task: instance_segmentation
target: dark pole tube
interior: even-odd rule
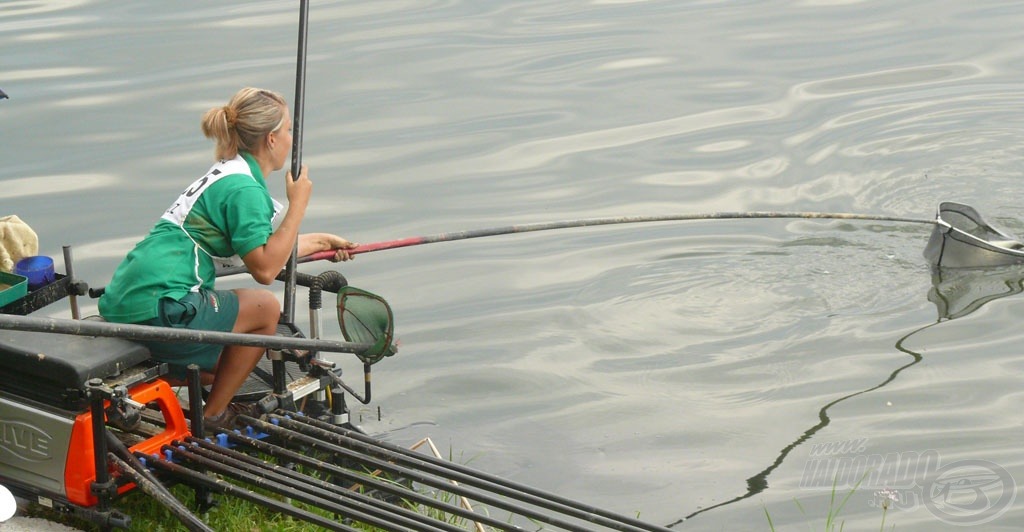
[[[187,394],[189,405],[190,431],[195,438],[205,438],[204,406],[202,392],[201,368],[196,364],[190,364],[186,367],[187,381]],[[194,490],[195,506],[203,513],[213,506],[214,502],[212,495],[207,489],[201,486],[196,486]]]
[[[326,474],[346,479],[352,482],[411,501],[440,510],[445,513],[459,516],[501,530],[524,530],[519,526],[455,505],[443,501],[420,493],[412,489],[402,487],[399,483],[391,482],[360,474],[333,464],[316,459],[275,444],[236,433],[227,434],[228,441],[244,446],[276,458],[283,459],[291,463],[299,464]],[[207,441],[197,441],[193,438],[187,441],[208,448],[215,445]]]
[[[614,513],[535,488],[430,456],[414,452],[397,445],[371,438],[357,432],[325,423],[307,416],[297,416],[293,418],[284,418],[274,415],[273,419],[278,419],[281,426],[299,431],[298,424],[308,424],[313,430],[305,433],[313,437],[328,441],[340,439],[340,443],[355,448],[359,448],[388,460],[427,470],[447,470],[449,474],[468,485],[481,486],[492,485],[491,490],[525,501],[546,501],[551,504],[573,508],[565,513],[579,514],[588,514],[619,522],[626,526],[652,531],[667,532],[666,528]]]
[[[401,506],[392,505],[357,492],[344,489],[325,481],[307,476],[284,467],[269,464],[211,443],[192,440],[192,445],[187,448],[189,452],[224,465],[225,469],[236,469],[247,474],[259,476],[280,486],[281,492],[293,497],[295,492],[302,492],[316,499],[332,501],[383,519],[399,519],[408,520],[407,524],[416,528],[420,526],[414,523],[420,523],[430,530],[440,529],[449,532],[464,532],[463,528],[431,518]]]
[[[13,315],[0,313],[0,329],[5,329],[86,336],[99,336],[138,340],[173,342],[206,343],[221,345],[236,345],[264,347],[270,349],[300,349],[332,352],[361,353],[371,346],[366,344],[317,339],[313,339],[244,333],[232,333],[128,324],[124,324],[87,320],[76,320]]]
[[[292,132],[293,138],[291,170],[293,179],[298,179],[302,162],[302,147],[304,116],[304,105],[306,62],[306,51],[308,32],[308,19],[309,5],[308,0],[301,0],[300,4],[296,77]],[[285,323],[293,323],[295,312],[296,282],[294,273],[297,267],[297,241],[286,266],[286,273],[284,300],[281,321]]]
[[[279,438],[288,443],[299,444],[353,459],[374,468],[392,472],[416,482],[466,497],[484,504],[516,513],[533,520],[576,532],[590,532],[594,528],[589,525],[581,525],[519,505],[514,504],[503,498],[491,495],[472,486],[489,489],[488,483],[469,475],[462,475],[449,471],[447,476],[434,470],[407,468],[387,459],[379,459],[322,439],[321,435],[313,436],[292,430],[296,426],[290,419],[279,416],[272,417],[279,425],[242,415],[238,418],[249,424],[254,428]],[[638,532],[645,529],[620,523],[534,496],[504,490],[494,493],[539,507],[620,531]],[[458,480],[459,485],[451,484],[449,480]]]
[[[137,460],[133,463],[121,459],[113,453],[108,453],[108,460],[117,467],[121,474],[129,479],[146,494],[152,497],[171,512],[190,532],[215,532],[208,526],[192,513],[154,478],[140,464],[136,468]]]
[[[201,370],[197,364],[189,364],[186,369],[187,375],[187,388],[189,404],[189,409],[192,435],[201,439],[205,437],[204,424],[204,409],[202,393]]]
[[[322,527],[329,530],[337,530],[347,532],[358,532],[357,530],[311,512],[299,508],[291,504],[258,494],[250,490],[240,487],[225,480],[199,473],[183,466],[167,460],[142,455],[147,465],[170,474],[190,484],[202,485],[219,493],[236,497]]]
[[[182,446],[177,447],[165,446],[164,451],[170,451],[175,459],[179,461],[184,460],[201,466],[205,469],[264,490],[270,491],[313,506],[369,524],[393,530],[421,530],[425,532],[435,532],[439,529],[427,527],[397,516],[389,516],[385,518],[367,513],[353,505],[330,501],[322,495],[314,497],[308,493],[292,490],[277,482],[276,477],[269,472],[259,475],[246,472],[219,461],[203,457]]]
[[[94,455],[95,480],[92,486],[93,493],[98,499],[97,508],[102,512],[110,510],[112,506],[112,495],[110,491],[113,487],[110,481],[107,461],[107,445],[104,406],[105,395],[103,391],[103,383],[101,379],[93,378],[88,381],[87,385],[90,404],[92,439]]]

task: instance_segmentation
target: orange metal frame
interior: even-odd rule
[[[96,480],[91,413],[88,411],[76,417],[73,427],[68,458],[65,467],[65,488],[68,500],[75,504],[86,507],[95,505],[98,501],[91,492],[90,485]],[[162,413],[166,427],[164,431],[131,447],[129,451],[153,454],[160,452],[161,447],[175,440],[182,440],[190,434],[182,408],[171,386],[161,379],[139,384],[130,390],[128,394],[131,399],[142,404],[156,403]],[[133,488],[133,483],[119,488],[119,493],[123,493]]]

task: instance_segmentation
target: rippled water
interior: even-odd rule
[[[842,495],[854,486],[839,474],[814,475],[814,466],[872,459],[878,467],[927,468],[922,456],[937,456],[947,482],[958,464],[983,464],[997,477],[974,506],[936,482],[867,479],[842,509],[849,529],[873,529],[882,521],[878,489],[894,487],[901,498],[885,515],[900,530],[954,529],[992,517],[985,529],[1019,529],[1024,523],[1011,479],[1024,479],[1020,414],[1020,271],[977,272],[934,280],[921,255],[929,227],[901,223],[809,220],[732,220],[605,227],[509,236],[372,253],[340,268],[353,284],[385,295],[397,314],[401,353],[375,366],[374,404],[359,410],[367,428],[404,444],[426,435],[470,465],[607,509],[690,530],[767,530],[766,509],[778,530],[823,526],[835,477]],[[1016,2],[533,0],[479,1],[323,1],[311,6],[304,154],[316,186],[305,230],[330,230],[362,242],[502,225],[588,217],[759,210],[847,212],[930,219],[941,200],[971,203],[990,220],[1024,235],[1020,202],[1024,6]],[[212,148],[198,131],[199,114],[247,84],[294,94],[296,17],[294,2],[20,1],[0,4],[0,86],[11,98],[0,102],[0,214],[18,214],[38,231],[45,252],[59,257],[61,244],[74,245],[77,273],[95,287],[104,285],[119,260],[183,186],[208,167]],[[271,189],[283,199],[279,174]]]

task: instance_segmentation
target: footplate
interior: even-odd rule
[[[310,351],[305,350],[287,349],[282,349],[279,352],[283,360],[287,362],[295,362],[302,366],[303,371],[307,370],[308,360],[311,354]],[[294,324],[282,323],[277,324],[277,336],[295,338],[304,338],[304,335]],[[271,359],[274,356],[272,350]]]
[[[275,364],[282,375],[285,389],[296,400],[323,388],[320,378],[309,375],[312,365],[310,361],[312,355],[309,351],[286,349],[281,351],[271,350],[261,360],[235,396],[235,401],[256,401],[261,400],[274,393]],[[302,333],[294,324],[280,323],[277,328],[277,336],[297,338],[304,338]]]

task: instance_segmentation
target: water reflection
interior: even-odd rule
[[[959,268],[941,268],[933,272],[932,280],[933,286],[928,295],[928,300],[937,306],[939,321],[959,318],[972,313],[988,302],[1024,291],[1024,266],[1015,265],[996,268],[973,269]]]
[[[803,99],[821,98],[852,95],[879,91],[892,92],[894,89],[959,81],[978,76],[982,73],[982,69],[976,65],[968,64],[951,64],[893,69],[842,76],[830,79],[817,80],[801,84],[793,89]]]
[[[819,410],[817,423],[805,431],[795,440],[781,449],[774,461],[761,471],[746,479],[747,491],[743,494],[718,504],[700,509],[668,525],[673,527],[700,514],[741,501],[763,492],[769,487],[768,476],[782,464],[792,451],[811,439],[816,433],[830,424],[829,409],[849,399],[883,388],[895,380],[900,373],[923,360],[922,355],[905,347],[906,343],[913,335],[947,321],[969,315],[991,301],[1024,292],[1024,266],[1017,265],[1004,267],[979,269],[953,268],[936,269],[932,275],[932,287],[926,296],[937,308],[937,321],[915,329],[898,339],[894,345],[895,349],[909,356],[911,360],[890,373],[884,380],[868,388],[845,395],[826,404]]]
[[[24,16],[31,16],[35,17],[43,14],[70,10],[70,9],[83,6],[88,3],[88,0],[29,0],[9,4],[4,6],[3,18],[10,18]]]

